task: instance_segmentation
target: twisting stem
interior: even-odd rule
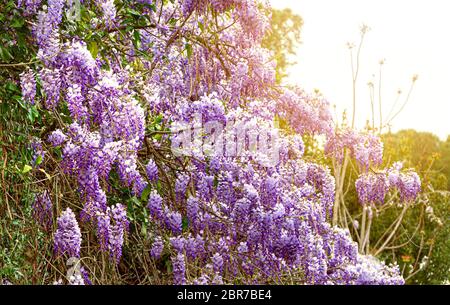
[[[363,251],[364,241],[365,237],[366,219],[366,215],[367,209],[365,205],[363,208],[363,209],[361,225],[361,228],[359,244],[359,249],[362,254]]]
[[[381,62],[380,60],[379,75],[378,93],[379,105],[379,110],[380,124],[379,133],[381,134],[383,126],[382,111],[382,97],[381,93],[382,83],[382,67],[384,63],[383,59]]]
[[[409,206],[408,204],[405,204],[402,211],[394,228],[391,233],[380,248],[379,249],[375,251],[374,255],[376,256],[383,251],[388,244],[391,240],[397,231]]]
[[[375,127],[375,117],[374,100],[374,86],[372,82],[371,82],[367,85],[369,85],[369,90],[371,105],[372,123],[372,129],[376,128]]]
[[[395,117],[401,113],[408,102],[411,94],[414,87],[414,85],[417,80],[417,76],[415,75],[412,80],[412,82],[406,98],[403,104],[399,110],[388,120],[386,124],[390,124]]]
[[[369,246],[370,234],[371,226],[373,217],[370,210],[369,212],[369,210],[367,211],[369,215],[367,223],[366,231],[365,232],[365,236],[363,240],[362,247],[362,251],[365,251],[365,253],[368,253]]]
[[[360,41],[357,52],[356,57],[356,66],[354,70],[353,65],[353,56],[351,51],[352,68],[352,72],[353,92],[353,107],[352,122],[351,126],[353,129],[355,124],[356,108],[356,85],[359,72],[360,68],[360,55],[365,35],[368,30],[367,26],[363,25],[361,28],[361,34]]]

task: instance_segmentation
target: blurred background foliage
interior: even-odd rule
[[[449,280],[450,270],[450,223],[449,219],[450,205],[450,161],[450,136],[446,141],[442,141],[436,136],[428,132],[420,132],[413,130],[403,130],[396,133],[387,133],[382,136],[385,147],[384,151],[385,162],[396,160],[403,160],[406,167],[411,167],[416,169],[422,180],[422,197],[432,209],[433,213],[427,212],[424,205],[410,210],[403,223],[403,233],[399,237],[397,243],[400,245],[408,243],[404,246],[387,251],[386,255],[399,258],[397,260],[403,269],[407,270],[422,264],[423,268],[419,268],[413,276],[407,275],[408,283],[421,284],[439,284]],[[388,219],[397,215],[383,215],[375,227],[380,233]],[[417,257],[421,257],[420,261],[416,259]]]
[[[291,9],[286,8],[282,10],[272,9],[272,16],[271,29],[262,42],[262,46],[273,51],[274,53],[274,57],[277,61],[276,74],[276,80],[280,83],[282,79],[288,75],[287,70],[289,66],[295,64],[296,62],[292,60],[292,56],[296,54],[296,50],[301,40],[300,41],[301,28],[303,24],[303,21],[301,17],[293,13]]]

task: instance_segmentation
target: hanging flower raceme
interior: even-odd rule
[[[376,173],[372,172],[362,174],[356,181],[355,184],[358,196],[359,202],[364,205],[369,204],[384,204],[387,193],[391,190],[396,190],[398,191],[401,202],[410,202],[416,199],[421,189],[421,183],[420,178],[417,173],[410,169],[402,172],[401,170],[403,166],[401,162],[395,162],[392,167],[387,170]]]
[[[334,158],[341,163],[344,158],[344,153],[345,149],[348,149],[352,156],[357,162],[363,172],[367,172],[371,166],[376,167],[382,165],[383,149],[383,144],[378,136],[368,133],[356,132],[353,130],[348,128],[343,130],[337,130],[332,134],[328,136],[325,146],[325,154]]]
[[[17,7],[22,7],[24,11],[24,15],[27,16],[29,16],[35,14],[40,7],[42,0],[18,0],[17,5]]]
[[[154,241],[150,252],[151,256],[156,259],[159,259],[164,249],[164,245],[160,237],[157,237]]]
[[[358,178],[355,183],[359,201],[362,204],[384,204],[386,195],[388,193],[390,185],[385,173],[365,173]]]
[[[357,279],[355,284],[360,285],[403,285],[405,282],[403,278],[399,275],[399,267],[391,265],[389,266],[382,264],[379,260],[372,256],[368,256],[358,255],[358,261],[357,266],[353,267],[358,275]]]
[[[42,162],[43,162],[46,152],[43,147],[41,139],[37,138],[34,138],[31,143],[31,147],[33,152],[32,156],[32,160],[33,166],[39,167]]]
[[[286,119],[291,127],[301,134],[307,133],[314,134],[321,134],[330,135],[333,131],[333,125],[329,102],[322,97],[318,96],[311,96],[299,89],[294,90],[286,90],[279,98],[277,110],[280,116]]]
[[[186,284],[185,266],[185,262],[184,255],[180,253],[172,258],[173,274],[173,281],[175,285],[181,285]]]
[[[146,171],[148,179],[152,182],[154,182],[158,180],[158,168],[154,160],[152,159],[150,159],[147,164],[146,167]]]
[[[53,111],[59,102],[60,96],[60,90],[61,82],[60,73],[58,69],[53,69],[43,68],[39,74],[42,84],[43,89],[45,93],[45,98],[44,103],[46,108]]]
[[[43,226],[46,230],[50,230],[53,223],[53,206],[49,195],[47,191],[43,191],[45,192],[36,195],[35,199],[32,205],[33,216],[39,224]]]
[[[61,215],[57,220],[57,230],[54,236],[54,249],[56,254],[59,255],[67,254],[70,257],[80,257],[81,239],[81,232],[76,219],[75,215],[70,208],[67,208]]]
[[[129,221],[126,214],[126,210],[124,206],[119,203],[114,206],[107,208],[106,212],[101,212],[97,211],[97,237],[99,241],[101,250],[104,251],[109,252],[115,263],[119,263],[122,253],[122,245],[123,247],[125,233],[128,231]]]
[[[116,19],[116,14],[117,14],[115,5],[113,0],[100,0],[96,1],[101,8],[101,9],[103,13],[103,20],[107,28],[111,28],[115,25]]]
[[[23,99],[31,104],[35,104],[36,88],[36,77],[34,72],[30,69],[28,69],[20,74],[20,81],[22,92],[22,97]]]
[[[66,141],[67,137],[60,129],[58,129],[54,131],[49,135],[48,140],[53,146],[59,146],[63,144]]]
[[[403,202],[410,202],[415,200],[418,196],[421,190],[421,182],[420,178],[417,173],[409,169],[408,171],[400,173],[399,174],[395,184],[392,185],[397,188],[399,192],[400,200]]]

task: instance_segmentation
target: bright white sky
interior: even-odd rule
[[[307,90],[319,89],[330,102],[336,105],[339,114],[346,108],[349,114],[351,110],[351,74],[350,57],[347,42],[358,44],[360,24],[367,24],[371,29],[366,35],[361,58],[361,68],[358,87],[357,122],[360,128],[370,116],[370,101],[367,83],[375,78],[375,87],[378,88],[378,62],[384,58],[382,88],[383,116],[387,116],[395,100],[398,89],[402,89],[405,98],[414,74],[418,74],[419,78],[409,101],[404,110],[393,122],[393,130],[412,128],[422,131],[431,131],[444,140],[450,132],[450,1],[444,0],[271,0],[272,6],[276,8],[289,7],[303,18],[304,24],[301,31],[302,41],[296,57],[297,64],[290,70],[290,82],[295,82]],[[404,99],[400,99],[397,107],[401,106]]]

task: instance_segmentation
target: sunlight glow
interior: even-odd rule
[[[344,110],[351,111],[352,89],[350,57],[346,42],[359,43],[359,29],[362,24],[367,24],[371,29],[366,35],[361,54],[361,69],[357,89],[357,126],[362,127],[371,116],[368,82],[373,82],[375,89],[375,101],[377,102],[379,64],[380,60],[385,59],[382,72],[382,111],[384,118],[388,115],[395,101],[398,89],[402,90],[403,98],[407,94],[413,75],[419,76],[409,101],[405,108],[393,121],[392,131],[413,128],[419,131],[431,131],[444,140],[450,133],[449,115],[450,111],[450,41],[448,37],[450,22],[448,16],[450,2],[442,0],[395,0],[380,0],[376,1],[364,0],[300,0],[271,0],[272,6],[278,9],[288,7],[303,18],[304,24],[301,30],[302,43],[299,47],[296,58],[297,64],[290,69],[289,81],[294,82],[308,90],[319,89],[332,104],[336,104],[338,115]],[[401,98],[396,107],[400,108],[403,100]]]

